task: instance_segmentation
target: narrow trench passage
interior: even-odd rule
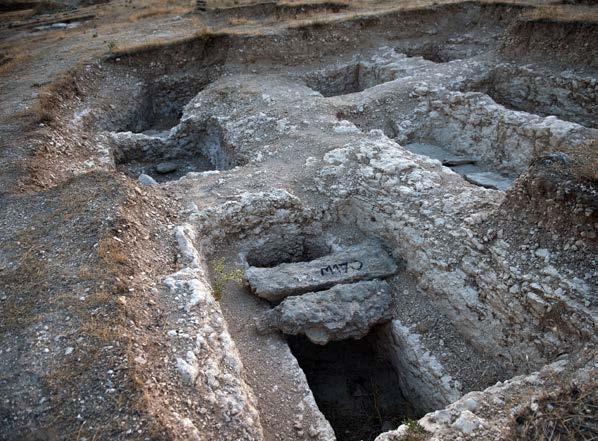
[[[338,441],[372,441],[382,432],[395,429],[406,419],[416,419],[424,415],[416,413],[411,403],[404,397],[399,385],[398,376],[390,363],[378,350],[379,333],[375,329],[359,341],[351,339],[332,342],[322,346],[311,343],[305,336],[287,336],[287,341],[305,374],[318,406],[333,428]]]

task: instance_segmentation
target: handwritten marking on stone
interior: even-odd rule
[[[320,269],[321,276],[332,275],[338,273],[340,274],[345,273],[345,274],[349,272],[349,270],[355,271],[359,271],[363,267],[363,263],[361,261],[355,260],[356,261],[344,262],[327,266]]]

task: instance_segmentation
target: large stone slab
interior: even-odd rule
[[[473,173],[465,174],[464,178],[469,182],[486,188],[498,190],[505,191],[513,184],[513,180],[509,178],[496,173],[490,172],[481,172],[479,173]]]
[[[424,155],[432,158],[440,160],[443,165],[451,167],[471,164],[475,164],[480,161],[478,157],[472,157],[455,154],[438,146],[422,143],[413,143],[403,146],[407,150],[420,155]]]
[[[335,285],[384,277],[394,274],[397,270],[397,265],[393,260],[380,246],[372,244],[364,244],[351,247],[344,251],[328,255],[310,262],[288,263],[269,268],[250,267],[245,273],[250,286],[255,294],[262,298],[272,301],[277,301],[289,296],[327,289]]]
[[[261,332],[277,329],[288,335],[304,334],[315,344],[325,344],[332,340],[340,340],[350,338],[358,339],[364,337],[372,327],[377,324],[389,321],[392,317],[392,298],[389,285],[385,281],[375,280],[373,281],[363,281],[351,284],[338,285],[328,290],[290,297],[286,299],[273,309],[265,313],[256,320],[256,328]]]

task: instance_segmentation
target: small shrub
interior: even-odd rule
[[[421,426],[417,420],[411,419],[405,419],[402,424],[407,425],[407,436],[403,438],[403,441],[423,441],[427,439],[428,432]]]
[[[226,263],[224,258],[221,258],[212,263],[213,281],[212,285],[214,296],[217,301],[220,301],[222,297],[223,291],[227,284],[233,282],[239,284],[241,284],[244,278],[244,274],[242,269],[236,268],[229,271],[226,270]]]

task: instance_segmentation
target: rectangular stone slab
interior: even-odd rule
[[[478,173],[473,173],[465,174],[464,177],[468,182],[487,188],[498,190],[505,191],[513,184],[513,180],[496,173],[492,172],[482,172]]]
[[[390,276],[397,271],[397,266],[393,259],[378,245],[362,244],[350,248],[344,251],[328,255],[309,262],[287,263],[270,268],[264,268],[250,267],[246,272],[246,277],[253,292],[260,297],[272,301],[277,301],[289,296],[328,289],[335,285],[355,282],[361,280],[368,280]]]

